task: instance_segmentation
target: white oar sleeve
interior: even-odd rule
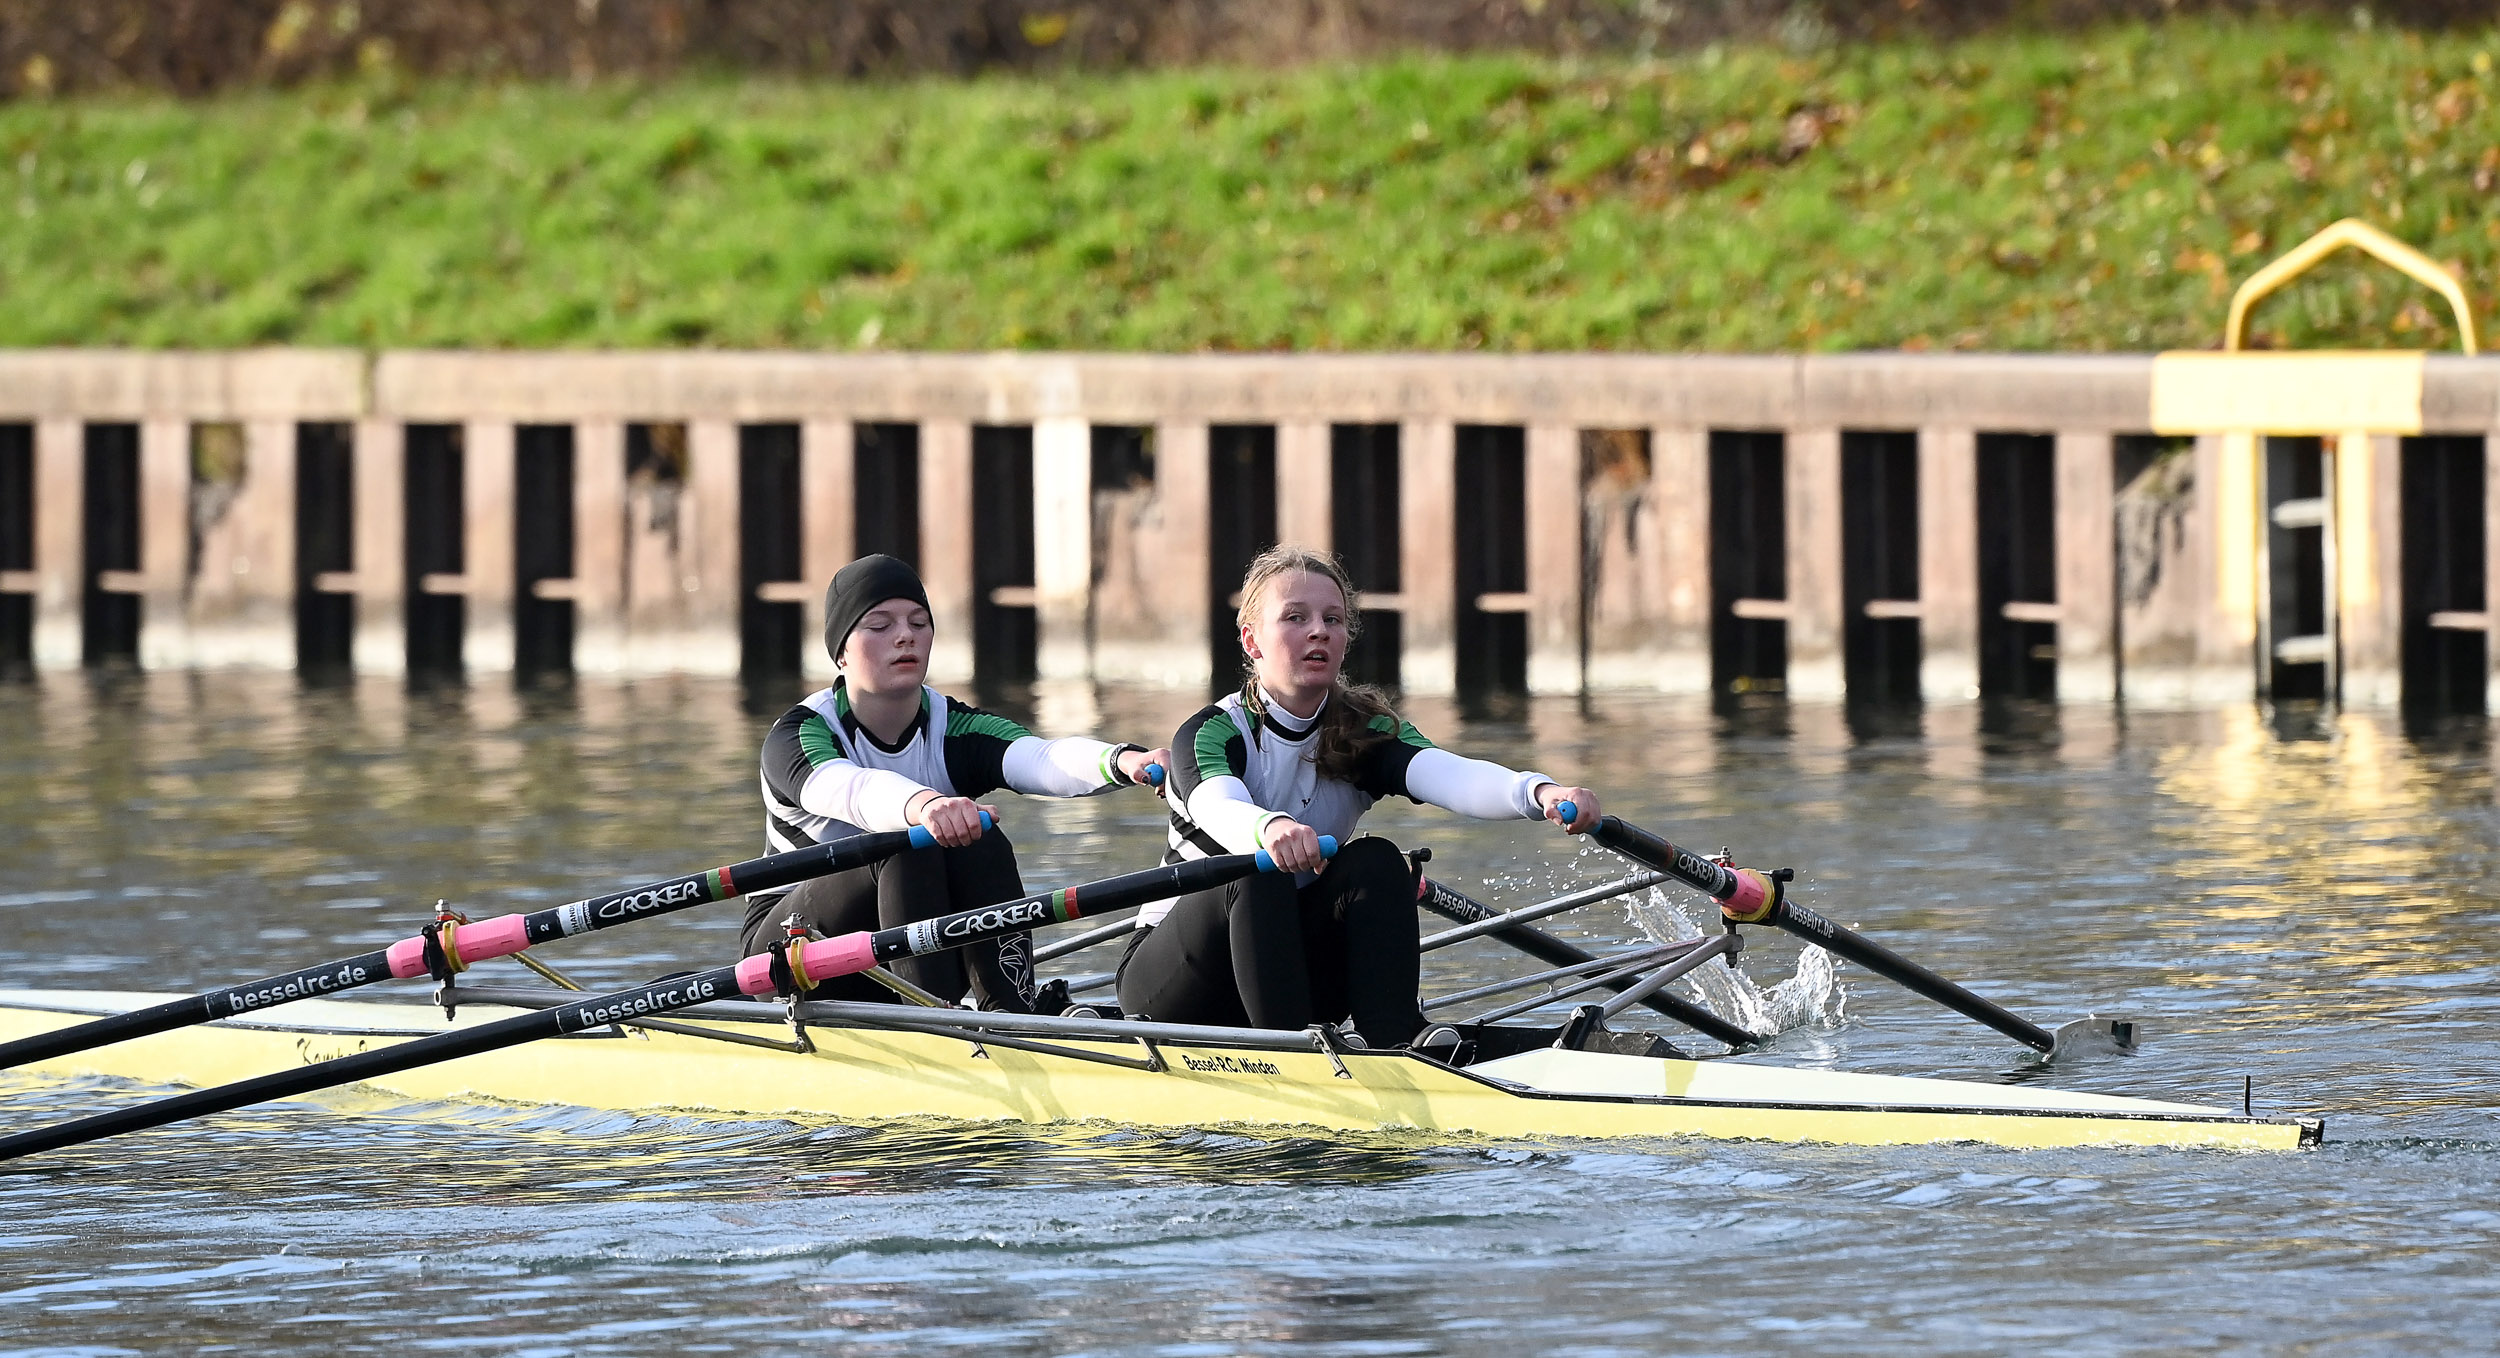
[[[1456,755],[1437,747],[1417,750],[1406,766],[1405,777],[1410,797],[1476,819],[1541,818],[1544,814],[1534,798],[1537,787],[1556,781],[1541,773],[1513,770],[1493,762]]]
[[[1265,847],[1259,833],[1269,820],[1284,817],[1286,813],[1265,808],[1254,802],[1243,779],[1229,774],[1204,779],[1188,795],[1186,805],[1189,822],[1233,853],[1254,853]]]
[[[802,810],[870,831],[908,830],[907,808],[910,800],[928,788],[899,773],[862,767],[844,758],[817,765],[802,784],[798,801]]]
[[[1126,785],[1116,767],[1117,756],[1124,747],[1086,737],[1043,738],[1027,735],[1010,743],[1003,756],[1002,769],[1004,785],[1019,793],[1060,797],[1085,796]]]

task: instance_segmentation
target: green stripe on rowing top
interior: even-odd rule
[[[950,705],[948,715],[947,734],[950,738],[961,736],[989,736],[1009,743],[1030,736],[1029,730],[1010,719],[983,711],[959,709]]]
[[[812,768],[843,758],[843,752],[829,724],[821,714],[812,713],[802,721],[798,734],[799,743]]]
[[[1411,724],[1385,714],[1371,718],[1367,724],[1369,730],[1393,737],[1399,741],[1419,749],[1437,748]]]
[[[1245,771],[1235,766],[1227,756],[1226,746],[1239,738],[1238,730],[1225,715],[1218,713],[1210,716],[1200,724],[1193,741],[1193,754],[1200,779],[1230,775],[1238,777]]]

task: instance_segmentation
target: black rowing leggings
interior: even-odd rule
[[[1418,1003],[1419,965],[1415,878],[1396,844],[1368,835],[1346,844],[1311,884],[1297,889],[1284,873],[1260,873],[1218,889],[1181,897],[1158,924],[1133,936],[1119,972],[1119,1005],[1130,1015],[1165,1022],[1294,1029],[1351,1018],[1367,1043],[1383,1049],[1409,1042],[1425,1024]]]
[[[788,937],[783,922],[794,911],[805,925],[826,936],[890,928],[959,911],[1014,900],[1024,895],[1012,847],[1004,831],[993,828],[970,846],[914,848],[868,866],[804,882],[776,900],[750,905],[743,941],[744,954],[753,955],[782,944]],[[940,998],[956,1003],[972,990],[981,1008],[1030,1013],[1032,990],[1029,932],[894,963],[895,972]],[[807,999],[873,1001],[896,999],[894,993],[867,976],[833,978],[812,988]]]

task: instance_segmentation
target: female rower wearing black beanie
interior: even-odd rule
[[[743,951],[756,955],[785,941],[788,915],[824,936],[893,927],[1024,895],[1011,844],[1001,829],[980,830],[981,798],[1000,788],[1042,796],[1084,796],[1141,782],[1148,764],[1170,765],[1169,752],[1078,737],[1043,740],[1010,719],[952,700],[924,682],[934,632],[925,589],[913,568],[891,556],[871,554],[837,571],[826,596],[826,646],[843,675],[831,686],[806,698],[775,722],[762,748],[761,771],[769,851],[783,852],[858,832],[927,826],[938,845],[904,852],[881,863],[748,897]],[[903,977],[949,1003],[971,991],[982,1008],[1030,1013],[1036,1005],[1028,934],[898,963]],[[868,978],[854,975],[817,986],[810,999],[891,1000],[892,993]]]

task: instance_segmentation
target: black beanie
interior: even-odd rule
[[[857,559],[838,570],[827,590],[825,636],[829,654],[838,662],[848,636],[867,611],[886,601],[899,598],[909,600],[925,609],[929,607],[924,585],[912,567],[891,555],[874,554]]]

